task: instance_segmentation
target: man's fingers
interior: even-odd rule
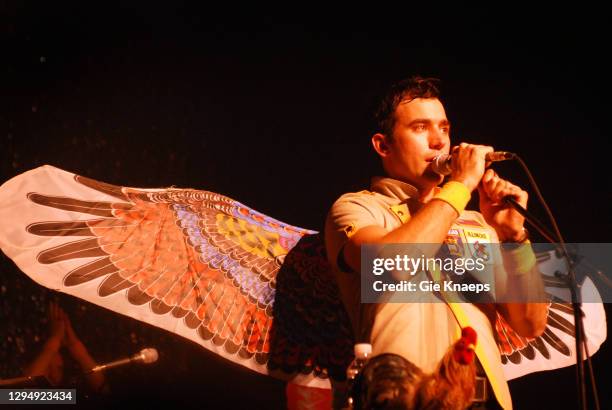
[[[480,145],[474,144],[470,144],[463,142],[457,146],[453,147],[451,151],[452,154],[457,154],[459,150],[466,153],[470,156],[484,156],[490,152],[494,152],[493,146]]]
[[[495,202],[500,203],[502,202],[503,198],[509,191],[509,183],[496,176],[494,176],[492,180],[494,181],[492,190],[491,197]]]
[[[528,193],[525,191],[514,185],[510,184],[511,185],[508,190],[508,193],[503,195],[502,199],[507,196],[511,196],[514,197],[521,206],[526,207],[527,205],[528,197]]]
[[[486,173],[483,175],[482,182],[483,187],[488,196],[492,198],[494,194],[496,185],[500,182],[500,178],[497,176],[493,170],[490,169],[484,172]]]
[[[515,197],[520,203],[526,203],[527,193],[515,185],[514,185],[507,181],[500,178],[496,175],[489,174],[488,179],[483,178],[483,188],[488,197],[495,203],[502,203],[504,198],[507,196]]]
[[[482,152],[486,155],[487,153],[494,152],[494,148],[491,146],[479,146],[481,151]]]
[[[489,196],[485,189],[484,184],[479,184],[478,186],[478,190],[479,196],[481,199],[481,200],[485,198],[489,198]]]

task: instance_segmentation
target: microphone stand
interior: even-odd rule
[[[588,351],[584,329],[582,306],[579,291],[581,287],[577,282],[575,277],[574,264],[568,253],[564,242],[560,239],[558,243],[565,260],[567,264],[568,272],[565,279],[571,295],[575,329],[575,340],[577,359],[577,381],[579,392],[579,407],[586,410],[587,399],[586,394],[586,387],[583,358],[583,349],[582,345],[584,344],[584,349]],[[528,223],[532,226],[549,241],[554,244],[556,236],[546,229],[542,223],[523,207],[512,197],[505,197],[504,202],[509,205],[523,216]],[[595,386],[595,380],[592,380],[593,386]]]

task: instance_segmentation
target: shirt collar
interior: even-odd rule
[[[371,190],[380,194],[397,199],[401,202],[405,202],[409,199],[419,199],[419,193],[417,188],[405,182],[386,177],[373,177],[371,181]]]

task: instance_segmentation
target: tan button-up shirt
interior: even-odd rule
[[[377,178],[372,179],[371,190],[344,194],[333,205],[326,220],[325,237],[328,257],[334,269],[343,302],[349,315],[357,341],[371,342],[374,354],[394,353],[405,357],[426,372],[433,372],[451,344],[459,338],[461,327],[472,326],[478,333],[476,353],[489,379],[497,399],[503,408],[512,408],[508,386],[502,371],[500,354],[493,336],[492,326],[487,316],[474,305],[467,303],[442,303],[431,294],[432,303],[402,303],[362,304],[360,298],[360,278],[358,274],[341,269],[338,265],[338,258],[343,247],[351,236],[361,228],[372,225],[380,226],[390,232],[409,220],[411,212],[416,212],[419,207],[417,188],[392,178]],[[480,213],[473,211],[464,211],[449,230],[449,238],[455,237],[467,243],[471,234],[478,233],[486,236],[489,242],[499,242],[496,233],[484,220]]]

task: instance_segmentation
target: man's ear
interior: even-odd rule
[[[373,148],[377,152],[379,156],[383,158],[387,157],[390,153],[390,142],[386,135],[381,133],[377,133],[372,136],[371,140]]]

